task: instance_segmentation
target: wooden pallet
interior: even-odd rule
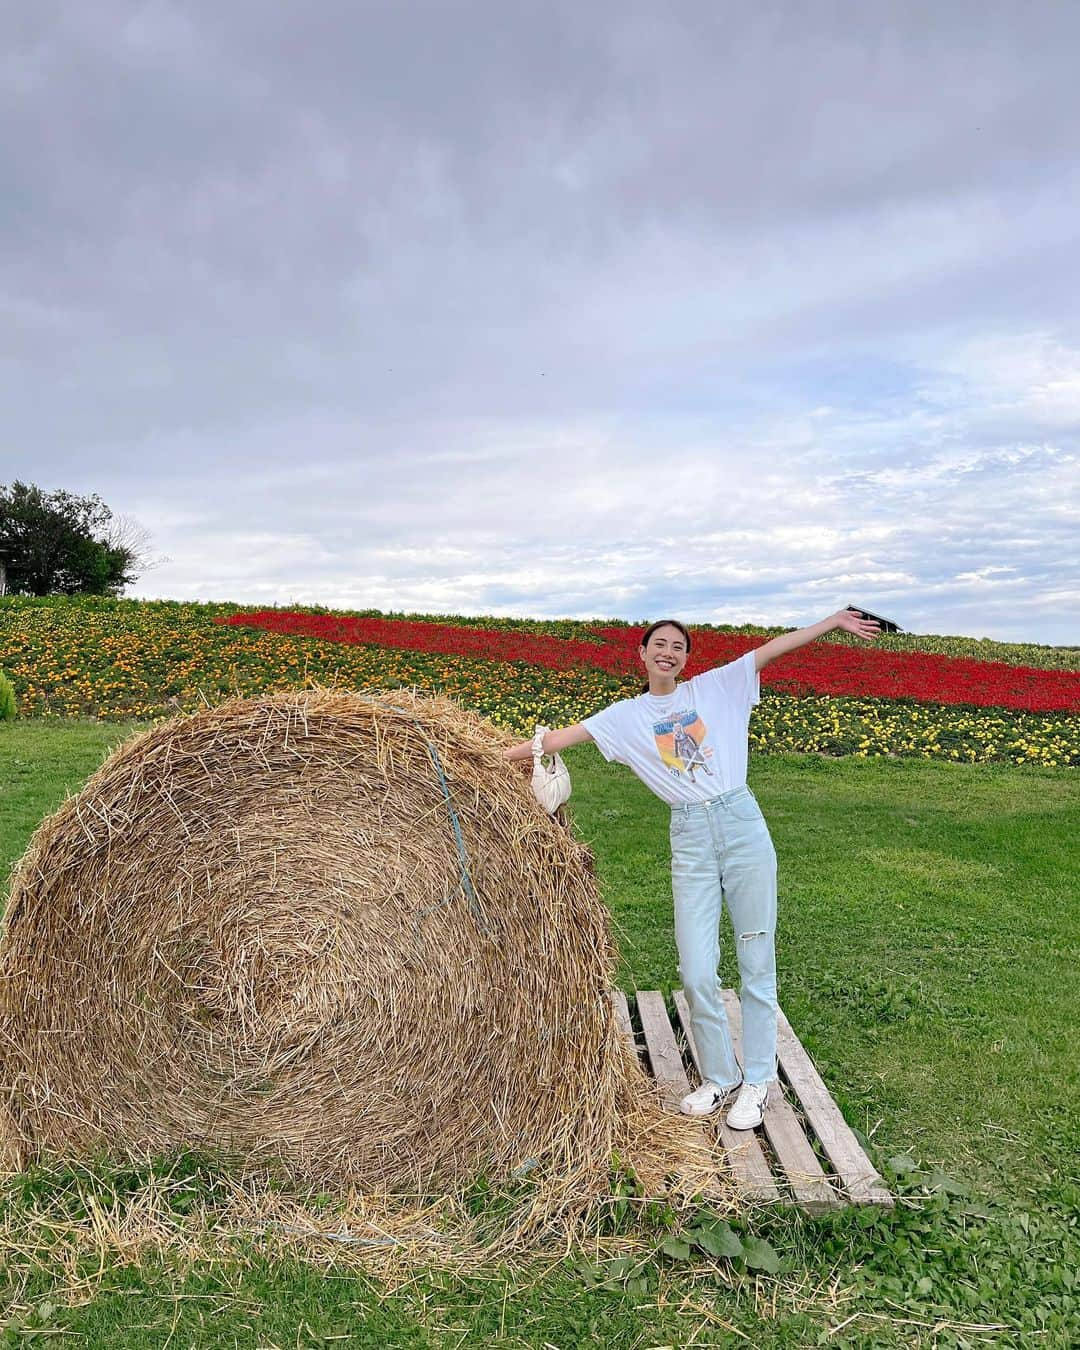
[[[814,1214],[850,1204],[892,1205],[894,1200],[837,1107],[805,1048],[800,1043],[783,1012],[778,1017],[777,1052],[781,1085],[771,1091],[762,1126],[753,1131],[733,1131],[722,1121],[723,1113],[707,1118],[702,1127],[714,1134],[736,1184],[747,1199],[768,1203],[793,1203]],[[678,1112],[680,1099],[692,1089],[682,1049],[685,1045],[699,1082],[698,1059],[685,998],[680,990],[673,995],[674,1026],[662,995],[655,991],[637,991],[633,1006],[620,990],[612,995],[619,1026],[656,1081],[666,1106]],[[742,1064],[741,1011],[738,998],[732,990],[722,991],[737,1058]]]

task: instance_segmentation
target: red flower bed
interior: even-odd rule
[[[1032,712],[1075,712],[1080,710],[1080,676],[1072,672],[1039,669],[917,652],[899,652],[870,645],[860,648],[818,641],[786,655],[762,674],[762,684],[788,693],[856,697],[907,698],[926,703],[1010,708]],[[603,645],[536,635],[475,629],[431,623],[266,610],[231,615],[222,622],[259,628],[283,634],[499,661],[521,661],[555,670],[592,665],[620,677],[637,673],[640,630],[599,627],[590,630],[604,639]],[[689,675],[734,659],[764,642],[763,638],[701,631],[694,636]]]
[[[378,646],[499,661],[522,661],[556,671],[588,664],[621,675],[629,669],[624,651],[614,646],[509,632],[472,629],[450,625],[387,619],[309,614],[277,610],[267,610],[231,615],[219,621],[236,625],[247,625],[290,636],[309,636],[331,641],[371,644]]]
[[[899,652],[870,644],[859,648],[819,640],[785,655],[762,673],[762,684],[793,694],[901,698],[946,705],[967,704],[1040,712],[1080,712],[1080,676],[1073,672],[1049,670],[919,652]],[[692,631],[692,660],[687,669],[689,674],[720,665],[763,643],[761,638]],[[636,662],[640,635],[637,630],[601,627],[590,630],[623,650],[625,660]]]

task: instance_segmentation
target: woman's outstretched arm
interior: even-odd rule
[[[543,748],[546,753],[552,754],[567,748],[594,739],[582,724],[577,724],[567,728],[547,731],[543,739]],[[505,750],[504,757],[511,761],[532,757],[532,740],[527,740]]]
[[[880,624],[875,620],[863,620],[858,612],[844,608],[816,624],[778,636],[754,650],[755,664],[758,671],[775,659],[799,648],[831,631],[841,629],[869,641],[879,634]]]

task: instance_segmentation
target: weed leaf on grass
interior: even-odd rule
[[[743,1244],[727,1223],[720,1220],[691,1229],[684,1236],[695,1246],[713,1257],[733,1259],[743,1256]]]
[[[748,1269],[764,1271],[769,1274],[774,1274],[778,1272],[780,1265],[780,1259],[774,1248],[764,1239],[751,1237],[744,1240],[742,1244],[744,1258]]]

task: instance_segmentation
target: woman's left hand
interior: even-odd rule
[[[880,634],[880,623],[876,620],[862,618],[859,612],[846,608],[837,612],[833,617],[835,627],[869,641]]]

